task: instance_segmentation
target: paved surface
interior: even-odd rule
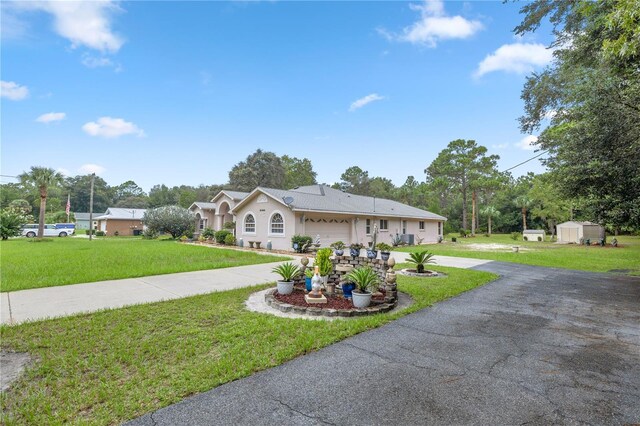
[[[275,281],[279,276],[270,271],[278,263],[269,263],[228,268],[152,276],[137,278],[106,281],[0,293],[0,324],[18,324],[25,321],[51,318],[126,306],[143,303],[149,303],[180,298],[194,295],[227,290]],[[485,263],[488,261],[442,256],[438,256],[439,265],[466,268]],[[399,262],[408,257],[407,253],[393,252],[395,259]],[[295,257],[294,262],[299,262],[299,257]]]
[[[219,387],[134,420],[130,425],[291,424],[302,425],[325,424],[391,424],[395,425],[434,424],[640,424],[640,278],[570,271],[495,262],[490,262],[476,268],[503,274],[502,278],[483,287],[405,317],[378,329],[363,333],[277,367]]]

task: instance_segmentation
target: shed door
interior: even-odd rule
[[[350,234],[351,224],[349,220],[339,219],[312,219],[308,218],[305,223],[305,233],[307,236],[311,236],[314,242],[318,234],[320,238],[321,247],[328,247],[332,242],[341,241],[346,244],[350,244]]]
[[[570,228],[563,230],[568,233],[568,241],[571,242],[578,242],[578,228]]]

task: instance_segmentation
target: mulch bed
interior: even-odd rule
[[[315,307],[323,309],[355,309],[351,300],[350,299],[346,299],[341,295],[330,295],[323,293],[327,299],[327,304],[310,304],[306,303],[305,298],[306,291],[300,287],[294,287],[294,291],[289,295],[281,295],[276,291],[273,295],[278,301],[296,306],[307,307]],[[372,299],[372,305],[376,303],[384,303],[384,299],[385,295],[383,290],[378,290],[383,294],[380,296],[374,296]]]

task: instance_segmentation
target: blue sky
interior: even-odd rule
[[[501,157],[499,168],[505,169],[536,155],[527,142],[536,136],[520,134],[517,121],[522,112],[521,90],[527,74],[541,68],[551,60],[548,31],[522,39],[514,37],[512,30],[521,20],[518,10],[521,4],[488,2],[101,2],[2,2],[2,59],[1,174],[16,175],[34,165],[49,166],[72,176],[95,171],[112,186],[132,179],[147,191],[154,185],[210,184],[227,182],[230,168],[259,148],[311,160],[320,182],[334,183],[349,166],[357,165],[373,176],[385,176],[400,186],[409,174],[424,181],[424,170],[451,139],[473,139]],[[544,171],[537,159],[512,171],[516,175]]]

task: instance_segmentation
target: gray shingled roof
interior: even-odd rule
[[[88,221],[90,217],[90,213],[78,212],[74,212],[74,216],[76,220],[84,220]],[[100,215],[104,214],[103,213],[99,213],[95,214],[94,212],[94,217]]]
[[[245,198],[245,197],[250,194],[248,192],[232,191],[224,190],[224,192],[230,196],[233,200],[241,200]]]
[[[322,185],[313,185],[296,188],[291,190],[284,190],[258,187],[257,189],[284,203],[284,198],[289,197],[293,199],[289,205],[294,211],[330,212],[395,217],[446,220],[446,218],[431,212],[406,205],[402,203],[386,199],[351,194]]]
[[[128,220],[135,219],[141,220],[146,212],[146,209],[142,209],[114,208],[108,208],[106,212],[102,215],[94,218],[94,220],[115,219],[130,219]]]
[[[190,210],[195,206],[203,210],[213,210],[217,208],[217,204],[216,203],[204,202],[194,202],[189,208]]]

